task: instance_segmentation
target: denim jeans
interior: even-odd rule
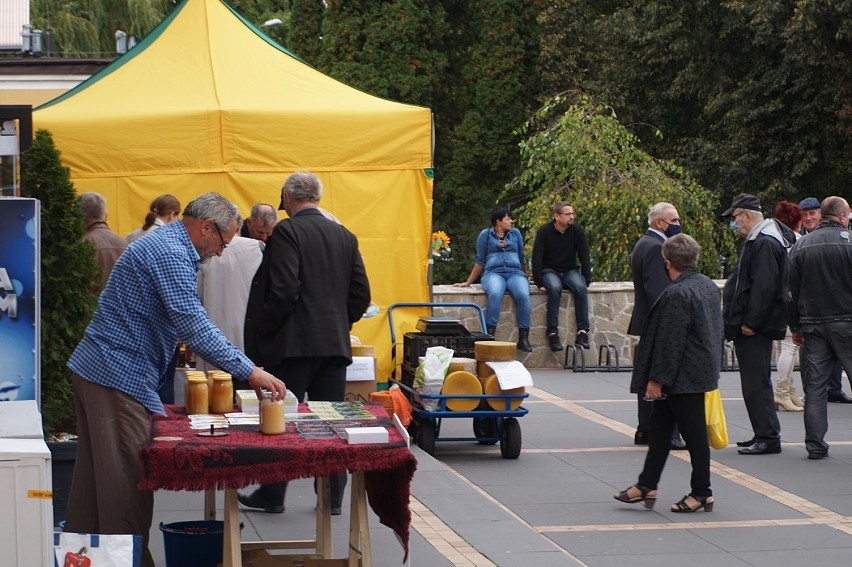
[[[515,301],[516,307],[517,324],[520,329],[529,329],[531,316],[530,289],[529,279],[519,269],[516,274],[506,275],[494,272],[486,272],[481,279],[481,285],[487,296],[486,309],[486,326],[497,326],[500,316],[502,300],[507,289]]]
[[[804,329],[804,347],[802,348],[803,366],[802,378],[805,396],[804,424],[806,449],[810,452],[824,453],[828,451],[828,444],[823,440],[828,430],[827,400],[829,385],[835,375],[837,359],[846,368],[848,374],[852,369],[852,322],[830,322]]]
[[[571,291],[574,295],[576,324],[578,330],[589,330],[588,304],[587,287],[583,275],[577,270],[571,270],[567,272],[559,272],[549,269],[544,269],[542,275],[544,286],[547,291],[546,318],[547,334],[559,332],[559,310],[561,294],[563,288]]]

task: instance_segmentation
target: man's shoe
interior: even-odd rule
[[[839,392],[829,393],[828,398],[828,402],[850,404],[852,404],[852,397],[850,397],[843,391]]]
[[[744,441],[736,442],[737,447],[750,447],[756,443],[758,441],[754,438]]]
[[[808,454],[808,459],[813,460],[819,460],[824,458],[827,457],[827,452],[815,451],[809,451]]]
[[[671,450],[683,450],[687,449],[687,445],[680,435],[672,438],[671,441]]]
[[[246,507],[250,508],[261,509],[265,512],[270,513],[283,513],[285,509],[284,504],[273,504],[263,499],[263,497],[258,494],[259,490],[255,490],[253,493],[246,495],[238,493],[238,499],[239,503]]]
[[[563,349],[558,333],[549,333],[548,337],[550,349],[555,352],[558,351],[562,351]]]
[[[340,506],[334,507],[336,506],[332,506],[330,510],[331,515],[336,516],[338,516],[342,514],[342,507]]]
[[[575,342],[575,346],[581,347],[585,349],[589,349],[590,347],[588,332],[587,330],[581,330],[577,332]]]
[[[648,432],[636,431],[634,435],[634,445],[648,445],[649,441],[648,440]]]
[[[782,452],[780,442],[776,443],[770,443],[762,441],[756,441],[753,445],[739,449],[738,453],[742,455],[752,455],[775,454]]]

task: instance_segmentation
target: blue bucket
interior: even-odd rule
[[[189,521],[166,524],[160,523],[160,529],[163,533],[166,567],[215,567],[223,561],[223,540],[224,522],[213,520],[205,521]]]

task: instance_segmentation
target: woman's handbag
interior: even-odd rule
[[[728,446],[728,437],[725,417],[719,388],[705,393],[705,415],[709,445],[715,449],[722,449]]]

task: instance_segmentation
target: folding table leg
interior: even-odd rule
[[[242,567],[239,519],[239,512],[237,494],[237,490],[233,489],[225,489],[224,514],[223,555],[223,567]]]
[[[354,471],[352,476],[350,518],[349,557],[349,567],[372,567],[371,541],[369,529],[365,481],[363,471]]]
[[[316,554],[322,558],[331,558],[333,553],[331,524],[330,511],[331,513],[330,478],[328,477],[317,478],[316,542]]]
[[[205,520],[211,521],[216,519],[216,490],[205,490],[204,507],[204,516]]]

